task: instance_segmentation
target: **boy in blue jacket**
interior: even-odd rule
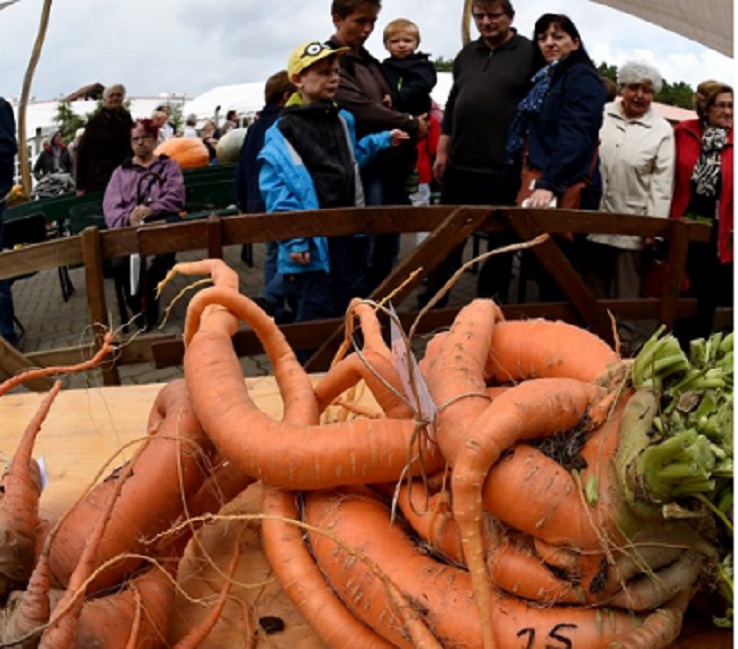
[[[339,58],[349,50],[314,41],[299,46],[290,56],[287,68],[290,79],[297,89],[288,101],[279,119],[267,132],[264,146],[260,154],[259,188],[268,212],[281,212],[362,206],[364,197],[358,169],[381,150],[407,139],[408,135],[399,129],[368,135],[356,143],[353,115],[338,108],[334,101],[339,81]],[[343,315],[352,296],[364,297],[368,254],[368,240],[361,234],[339,237],[303,237],[279,241],[278,272],[284,277],[287,294],[297,322]]]

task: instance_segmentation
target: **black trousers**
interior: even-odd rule
[[[445,170],[440,200],[441,204],[450,205],[495,205],[510,206],[515,204],[520,182],[519,169],[497,174],[464,170],[449,165]],[[507,301],[512,269],[512,256],[507,253],[490,257],[484,261],[479,274],[477,291],[479,296],[492,298],[501,303]],[[451,251],[446,259],[439,264],[429,275],[426,290],[418,296],[418,306],[423,307],[448,281],[461,266],[466,240]],[[490,249],[501,247],[514,241],[514,235],[506,233],[489,234]],[[437,302],[439,309],[447,305],[450,291]]]

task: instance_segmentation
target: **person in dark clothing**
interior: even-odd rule
[[[257,157],[263,146],[266,132],[276,121],[281,113],[285,103],[296,88],[289,79],[285,69],[268,78],[265,87],[265,104],[254,123],[248,128],[240,151],[235,173],[236,201],[240,212],[255,214],[266,213],[266,207],[259,190]],[[286,295],[282,277],[277,271],[277,261],[278,243],[274,241],[266,242],[266,253],[264,265],[264,288],[256,300],[262,308],[279,321],[285,321],[284,303]]]
[[[526,204],[531,208],[545,209],[554,205],[567,188],[584,179],[589,179],[578,208],[598,210],[602,191],[597,154],[606,98],[606,92],[598,73],[584,46],[577,28],[567,16],[559,14],[545,14],[536,21],[534,32],[538,47],[537,59],[542,65],[534,78],[534,86],[521,103],[509,135],[507,150],[512,160],[524,153],[524,166],[541,172],[535,183]],[[538,286],[540,302],[559,300],[563,297],[559,288],[533,255],[529,254]],[[559,238],[558,243],[576,267],[582,268],[582,241]]]
[[[269,213],[353,206],[361,203],[361,183],[358,167],[372,158],[381,150],[408,138],[407,133],[397,130],[367,135],[357,143],[351,114],[338,108],[334,102],[339,80],[339,58],[347,53],[348,48],[336,48],[317,42],[311,42],[297,48],[288,59],[289,80],[299,89],[291,97],[278,120],[268,131],[260,155],[259,187]],[[354,239],[363,235],[344,237],[300,237],[279,242],[278,271],[282,274],[297,322],[334,316],[347,306],[350,296],[345,296],[346,276],[353,269],[341,266],[340,252]],[[308,355],[303,353],[298,355],[304,361]]]
[[[76,189],[78,197],[88,192],[104,190],[115,168],[132,155],[130,135],[133,124],[132,116],[123,106],[125,95],[125,88],[119,84],[105,87],[103,95],[103,107],[91,117],[85,128],[85,132],[77,150],[76,177]]]
[[[408,19],[396,19],[387,24],[383,32],[384,44],[391,56],[382,61],[382,70],[393,91],[392,105],[396,110],[417,116],[429,113],[432,106],[431,93],[437,82],[437,76],[434,63],[429,60],[429,55],[418,51],[420,35],[417,25]]]
[[[472,15],[480,37],[466,45],[455,58],[453,66],[453,83],[446,105],[433,173],[441,188],[440,203],[448,205],[514,205],[519,183],[519,172],[508,167],[505,147],[509,128],[515,116],[517,105],[527,92],[534,70],[534,44],[528,39],[519,35],[512,25],[516,13],[508,0],[475,0],[472,6]],[[511,276],[512,258],[508,255],[497,255],[488,259],[483,266],[478,279],[478,294],[506,302]],[[423,307],[446,283],[461,265],[465,242],[458,246],[429,274],[427,288],[418,297],[418,306]],[[501,235],[490,235],[490,246],[494,248],[509,243],[509,237]],[[436,305],[441,308],[447,304],[448,292]]]
[[[364,44],[373,31],[381,6],[380,0],[332,0],[331,13],[336,32],[326,43],[335,48],[345,46],[350,48],[349,53],[340,59],[341,75],[336,100],[341,107],[351,112],[356,121],[357,135],[360,138],[367,134],[398,128],[408,133],[414,142],[427,133],[427,120],[389,107],[386,102],[392,91],[382,71],[380,62],[367,51]],[[406,159],[396,150],[384,151],[361,171],[366,205],[410,205],[409,197],[405,187]],[[390,233],[366,238],[366,251],[355,251],[365,256],[370,264],[366,290],[372,292],[389,274],[399,255],[400,234]]]
[[[431,92],[436,85],[437,77],[435,66],[427,54],[417,51],[420,43],[420,34],[418,26],[408,19],[396,19],[387,24],[383,33],[384,44],[391,56],[382,61],[382,69],[393,91],[391,105],[397,110],[428,119],[432,104]],[[417,143],[410,142],[398,149],[398,156],[401,152],[406,158],[408,176],[405,187],[408,194],[414,194],[418,189],[418,179],[417,160],[418,154]]]
[[[5,200],[13,185],[15,165],[15,156],[17,152],[17,145],[15,131],[15,121],[12,107],[4,98],[0,97],[0,252],[3,248]],[[18,339],[14,326],[14,307],[10,281],[4,278],[0,283],[0,334],[10,345],[17,345]]]
[[[36,180],[41,180],[43,177],[53,173],[63,173],[70,174],[72,166],[71,158],[68,150],[61,138],[61,132],[55,129],[51,134],[48,142],[38,156],[33,168],[33,174]]]

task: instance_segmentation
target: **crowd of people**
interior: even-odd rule
[[[655,217],[687,217],[714,224],[711,242],[689,247],[689,292],[698,298],[698,317],[681,325],[683,338],[709,335],[716,306],[733,304],[733,88],[712,79],[699,84],[695,96],[696,119],[673,126],[655,112],[651,103],[664,83],[656,67],[635,61],[619,66],[616,85],[600,77],[576,25],[565,14],[545,13],[535,22],[530,39],[514,28],[515,12],[510,0],[474,0],[471,13],[479,36],[463,47],[453,61],[453,84],[443,111],[430,98],[437,76],[428,54],[421,52],[419,26],[406,18],[389,21],[382,34],[388,56],[381,62],[364,47],[379,18],[382,0],[331,0],[333,35],[301,44],[288,56],[286,69],[271,76],[265,85],[265,105],[243,141],[235,178],[237,205],[243,213],[285,212],[339,207],[428,204],[433,185],[442,204],[525,206],[540,209],[559,207]],[[156,219],[173,219],[185,202],[180,170],[165,157],[154,155],[156,144],[175,135],[164,105],[147,120],[134,121],[123,106],[125,88],[117,84],[106,88],[102,109],[90,119],[72,155],[54,133],[33,171],[38,175],[74,169],[77,194],[105,189],[105,218],[110,227],[136,225]],[[367,296],[388,276],[399,255],[399,235],[355,233],[337,237],[304,237],[268,243],[263,290],[255,300],[280,321],[299,321],[343,315],[351,296]],[[655,242],[635,237],[611,234],[559,239],[559,244],[599,298],[632,298],[641,295],[644,264]],[[511,282],[512,256],[488,257],[479,274],[478,295],[507,301]],[[463,242],[428,277],[417,306],[425,306],[462,263]],[[239,124],[233,110],[219,130],[212,120],[198,131],[196,115],[186,117],[184,136],[201,137],[213,157],[218,138]],[[542,301],[560,298],[559,290],[531,255],[528,261]],[[149,285],[174,262],[172,256],[152,262],[141,278]],[[0,281],[0,332],[10,341],[4,292]],[[149,326],[156,318],[155,302],[142,288]],[[492,234],[491,246],[510,242],[508,233]],[[141,298],[125,293],[131,309],[141,309]],[[626,324],[621,335],[638,342]],[[127,259],[118,271],[125,276],[131,264]],[[2,154],[15,153],[9,143]]]

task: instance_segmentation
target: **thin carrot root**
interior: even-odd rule
[[[32,573],[36,554],[37,534],[40,524],[38,512],[38,504],[41,488],[38,473],[38,467],[32,457],[33,447],[37,436],[54,400],[61,389],[61,381],[56,381],[51,390],[41,403],[37,412],[27,426],[9,467],[0,484],[0,599],[3,599],[12,588],[25,583]]]
[[[229,564],[218,598],[204,619],[197,625],[190,629],[186,635],[178,641],[174,649],[196,649],[214,629],[220,618],[224,609],[233,584],[232,580],[238,565],[240,554],[242,537],[247,529],[244,525],[238,532]]]
[[[78,373],[98,367],[104,358],[115,350],[112,332],[107,332],[104,336],[100,347],[94,355],[89,359],[78,364],[62,366],[53,366],[42,368],[35,368],[23,371],[14,376],[7,379],[0,384],[0,396],[29,380],[58,375],[66,375]]]

